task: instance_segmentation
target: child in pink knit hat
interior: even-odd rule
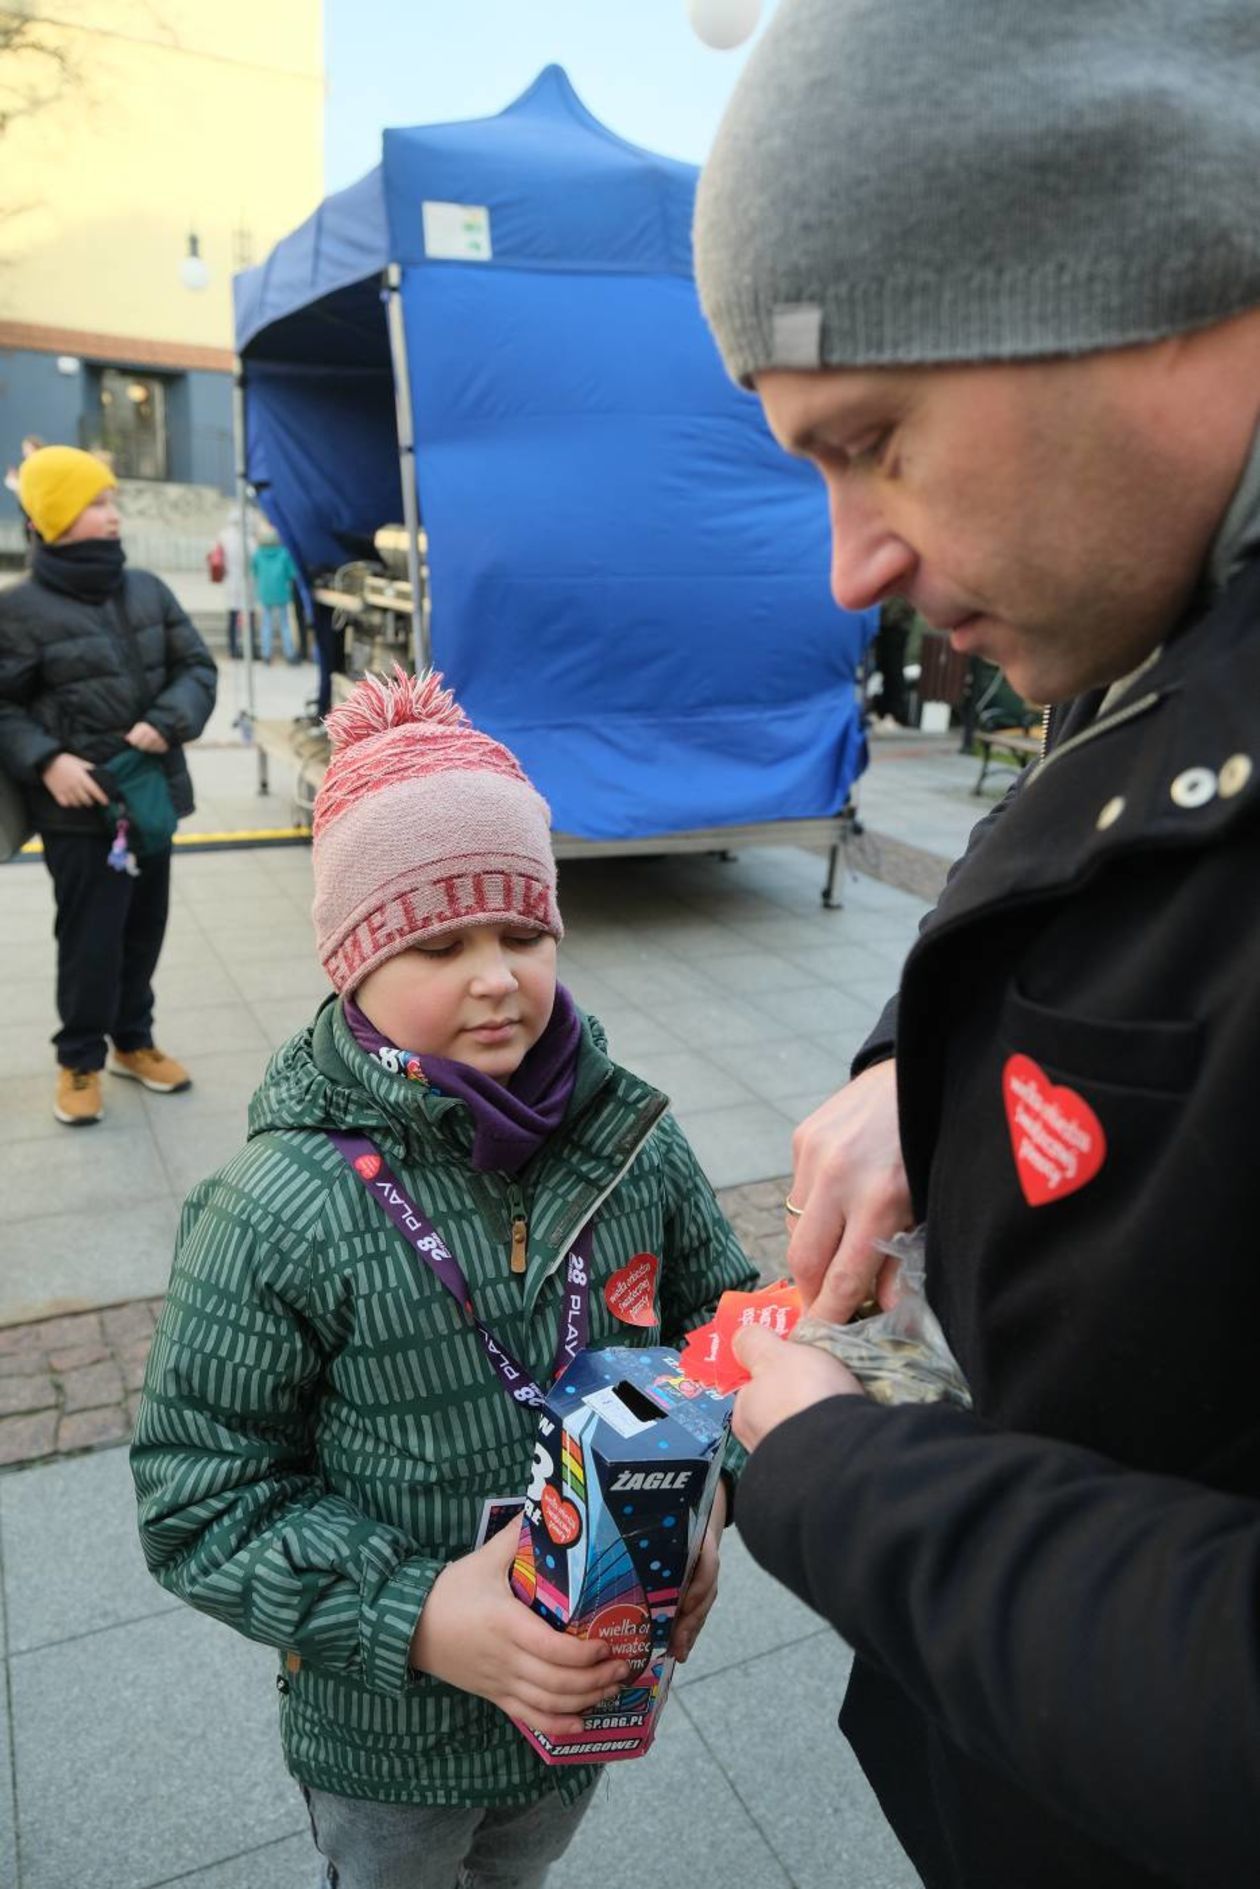
[[[328,720],[333,755],[316,803],[313,839],[316,947],[336,993],[276,1056],[252,1104],[247,1148],[190,1195],[138,1419],[133,1456],[146,1558],[166,1589],[280,1651],[281,1732],[288,1766],[303,1788],[328,1882],[345,1889],[449,1889],[465,1879],[536,1889],[589,1806],[598,1766],[546,1767],[511,1719],[563,1736],[630,1674],[608,1648],[555,1632],[509,1592],[516,1527],[493,1528],[518,1507],[530,1473],[539,1398],[579,1346],[675,1344],[712,1314],[720,1292],[756,1282],[663,1096],[608,1057],[603,1033],[556,980],[560,922],[547,807],[509,750],[472,727],[438,679],[398,673],[393,681],[366,679]],[[685,1658],[714,1599],[724,1490],[675,1631],[675,1651]]]

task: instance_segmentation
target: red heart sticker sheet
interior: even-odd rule
[[[382,1166],[382,1158],[377,1152],[359,1154],[353,1163],[355,1170],[363,1180],[370,1182],[376,1178]]]
[[[1003,1097],[1019,1183],[1029,1206],[1039,1207],[1065,1197],[1085,1186],[1098,1173],[1107,1153],[1103,1127],[1090,1105],[1071,1088],[1053,1084],[1036,1062],[1022,1053],[1009,1056],[1003,1071]]]
[[[738,1331],[755,1325],[786,1339],[803,1314],[798,1289],[785,1279],[753,1293],[726,1292],[720,1298],[713,1321],[688,1333],[681,1355],[682,1372],[689,1378],[728,1395],[750,1380],[750,1375],[734,1355],[733,1342]]]
[[[656,1287],[660,1264],[659,1257],[645,1252],[636,1255],[609,1278],[604,1287],[605,1301],[616,1318],[622,1323],[649,1328],[657,1323],[655,1307]]]

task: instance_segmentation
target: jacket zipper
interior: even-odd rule
[[[1033,766],[1029,779],[1030,783],[1048,767],[1063,755],[1076,750],[1097,735],[1107,732],[1140,715],[1160,701],[1160,692],[1153,692],[1101,720],[1094,721],[1071,738],[1047,753],[1045,748],[1049,727],[1049,709],[1044,712],[1042,740],[1043,744],[1043,755]]]
[[[508,1180],[508,1197],[511,1226],[510,1273],[517,1276],[524,1275],[527,1269],[527,1253],[528,1223],[523,1195],[515,1180]]]
[[[619,1184],[656,1129],[665,1111],[661,1110],[646,1126],[628,1152],[622,1164],[612,1179],[587,1209],[579,1213],[575,1226],[565,1231],[561,1248],[543,1276],[544,1280],[555,1272],[585,1225],[592,1219]]]

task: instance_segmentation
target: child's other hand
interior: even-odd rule
[[[727,1515],[727,1491],[724,1483],[720,1483],[694,1572],[681,1602],[672,1633],[670,1650],[679,1663],[685,1663],[715,1601],[719,1575],[720,1545]]]
[[[447,1566],[436,1579],[412,1637],[411,1667],[491,1702],[509,1715],[554,1738],[582,1732],[582,1714],[616,1692],[628,1677],[630,1668],[600,1644],[563,1633],[548,1625],[510,1591],[508,1579],[518,1540],[518,1526],[512,1522],[483,1546]]]

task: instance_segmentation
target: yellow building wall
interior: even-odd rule
[[[231,278],[235,268],[262,260],[273,244],[312,211],[323,195],[323,0],[78,0],[5,6],[0,0],[0,16],[30,14],[67,59],[70,76],[53,103],[12,119],[0,135],[0,332],[11,345],[62,348],[61,331],[152,341],[189,357],[232,348]],[[28,52],[0,60],[0,108],[25,88],[48,89],[49,63]],[[211,277],[206,289],[191,292],[179,277],[190,231],[196,234]]]

